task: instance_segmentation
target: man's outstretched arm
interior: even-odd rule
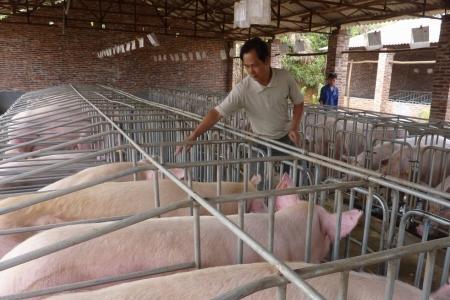
[[[192,132],[185,140],[185,142],[195,141],[195,140],[205,132],[212,127],[220,120],[222,116],[220,114],[217,110],[213,108],[207,113],[200,124]],[[181,153],[183,149],[183,146],[178,146],[175,153],[177,155]],[[191,147],[191,145],[185,144],[184,146],[187,152]]]

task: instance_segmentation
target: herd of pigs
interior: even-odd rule
[[[0,272],[0,296],[43,289],[59,285],[191,262],[194,256],[193,221],[189,208],[182,208],[88,241],[10,268]],[[216,219],[200,208],[201,258],[202,269],[118,284],[77,293],[64,293],[47,299],[210,299],[250,282],[279,273],[252,250],[244,245],[244,264],[235,266],[237,238]],[[74,221],[131,215],[155,208],[155,172],[148,170],[57,197],[0,216],[0,229],[20,228]],[[275,202],[274,255],[296,269],[312,266],[301,262],[305,256],[308,203],[294,195],[277,196]],[[111,222],[64,226],[39,232],[0,235],[0,265],[27,253],[69,238],[100,230]],[[132,168],[133,163],[123,162],[91,167],[41,188],[37,193],[13,196],[0,200],[0,210],[55,191],[73,187]],[[45,142],[59,142],[51,138],[54,134],[70,132],[73,142],[69,149],[85,150],[90,148],[89,144],[77,143],[75,139],[84,137],[83,131],[61,129],[57,123],[46,122],[45,126],[52,129],[52,135],[45,131],[32,132],[28,127],[16,127],[5,154],[11,155],[39,150],[48,146],[37,146],[29,141],[42,138]],[[317,204],[313,210],[311,262],[316,264],[324,261],[335,238],[337,216]],[[352,271],[349,278],[348,299],[384,299],[385,277]],[[260,244],[268,245],[268,227],[267,208],[264,199],[247,199],[245,225],[245,231]],[[387,160],[391,161],[386,172],[397,172],[401,175],[410,161],[401,159],[407,149],[403,147],[386,158],[382,149],[374,149],[372,163],[376,168]],[[173,181],[162,177],[158,182],[161,206],[187,199],[187,195]],[[341,280],[338,273],[307,280],[326,299],[335,299]],[[335,142],[335,149],[345,149],[335,155],[351,155],[356,157],[355,162],[362,166],[366,162],[364,147],[350,145],[347,138]],[[358,210],[349,210],[342,213],[340,237],[346,237],[357,225],[363,213]],[[394,299],[419,299],[422,291],[398,280],[395,286]],[[206,198],[217,196],[217,182],[194,182],[191,186],[195,192]],[[221,194],[238,194],[244,192],[244,183],[222,182]],[[238,203],[232,202],[221,205],[221,211],[237,224]],[[325,134],[307,147],[320,154],[330,141]],[[276,289],[269,289],[252,294],[248,299],[275,299]],[[450,299],[450,287],[446,284],[430,297],[435,300]],[[286,299],[308,299],[299,289],[289,284]],[[284,189],[293,186],[291,178],[284,173],[275,188]],[[448,168],[440,164],[433,172],[441,172],[431,178],[443,178]],[[14,121],[31,120],[29,111],[13,116]],[[255,191],[260,178],[254,175],[248,184],[249,191]],[[414,139],[394,136],[411,145],[412,151],[419,151]],[[183,169],[170,169],[181,181],[186,176]],[[9,168],[19,167],[22,162],[5,162],[0,166]],[[56,111],[54,107],[40,108],[39,116]],[[450,186],[448,182],[433,182],[434,186],[441,185]],[[25,163],[34,160],[38,163],[41,158],[29,158]],[[146,161],[140,161],[138,165],[147,166]],[[57,119],[65,117],[63,110]],[[89,125],[77,123],[77,128]]]
[[[57,285],[184,263],[192,261],[194,254],[192,218],[188,209],[178,209],[156,219],[151,219],[0,272],[0,296],[45,288]],[[49,299],[174,299],[178,296],[190,299],[208,299],[246,283],[276,273],[275,269],[262,262],[262,258],[249,248],[244,248],[244,265],[231,266],[235,263],[236,237],[215,218],[201,210],[201,265],[206,269],[125,283],[93,291],[55,296]],[[127,215],[153,208],[154,171],[140,171],[133,182],[133,176],[122,177],[116,182],[108,182],[62,196],[0,216],[0,228],[26,227],[68,221]],[[304,258],[308,204],[296,195],[276,197],[274,255],[280,259],[293,262],[291,266],[298,269],[309,265],[298,262]],[[109,223],[71,225],[48,230],[35,234],[26,233],[1,236],[1,263],[18,256],[65,239],[100,229]],[[313,211],[312,244],[312,263],[319,263],[325,259],[335,236],[336,216],[316,205]],[[113,163],[86,169],[41,189],[41,194],[86,183],[91,179],[113,174],[133,167],[132,163]],[[348,299],[384,299],[379,292],[386,283],[385,278],[364,273],[351,272]],[[245,230],[256,240],[263,245],[267,244],[267,209],[263,199],[248,200]],[[161,206],[186,199],[186,194],[170,179],[159,179]],[[340,280],[338,275],[330,275],[307,281],[327,298],[332,299],[336,293]],[[362,214],[358,209],[343,212],[340,236],[345,237],[355,228]],[[394,299],[419,299],[421,290],[397,281]],[[193,182],[193,190],[205,197],[214,197],[216,193],[216,183]],[[234,194],[244,191],[244,183],[222,182],[222,194]],[[34,196],[29,194],[6,198],[0,201],[1,209]],[[222,211],[237,223],[237,205],[233,203],[223,205]],[[274,297],[274,289],[253,294],[252,299],[269,299]],[[306,299],[296,288],[288,287],[288,299]],[[286,173],[277,185],[277,189],[287,188],[293,184]],[[434,299],[446,299],[448,291],[446,285],[433,295]],[[249,191],[254,190],[259,178],[255,175],[249,183]],[[183,169],[171,169],[172,173],[181,179],[185,176]]]

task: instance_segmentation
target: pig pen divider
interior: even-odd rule
[[[448,207],[447,201],[442,199],[448,199],[448,193],[442,193],[419,184],[412,183],[392,176],[384,176],[372,171],[359,168],[359,167],[344,164],[338,161],[334,161],[327,158],[318,156],[313,153],[307,153],[301,149],[297,149],[291,146],[287,146],[270,140],[259,137],[254,137],[272,143],[273,149],[275,149],[304,160],[311,161],[311,157],[319,157],[323,160],[334,164],[331,168],[332,168],[341,172],[354,175],[353,171],[357,171],[360,172],[359,176],[377,185],[385,186],[387,188],[392,188],[394,196],[397,192],[402,192],[416,197],[420,197],[441,205]],[[388,227],[389,231],[387,234],[389,243],[386,245],[392,244],[393,234],[393,228],[395,228],[395,218],[391,217],[391,221]],[[235,131],[237,135],[249,137],[254,135],[240,131]],[[393,197],[394,210],[391,210],[391,216],[395,214],[397,204],[396,203],[395,197]],[[304,152],[310,156],[307,159],[299,154]],[[285,150],[283,151],[281,147],[277,148],[275,145],[283,146]],[[443,198],[438,198],[431,195],[437,195]],[[288,150],[295,150],[296,154],[292,151],[285,151]],[[229,129],[226,125],[222,128]],[[185,115],[194,115],[192,114],[186,113]],[[345,170],[339,167],[346,167]],[[364,175],[360,176],[362,172]]]

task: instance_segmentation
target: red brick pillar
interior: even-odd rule
[[[347,77],[348,63],[348,53],[342,53],[342,51],[348,51],[349,40],[349,36],[346,30],[337,29],[329,36],[328,47],[327,62],[326,69],[326,73],[333,72],[337,74],[336,86],[338,87],[339,91],[339,104],[341,107],[344,103],[344,95],[346,88]]]
[[[272,41],[270,45],[271,59],[271,67],[276,68],[282,68],[281,57],[281,50],[280,52],[281,41],[277,39],[276,39]]]
[[[450,121],[450,49],[450,15],[443,15],[442,19],[439,43],[435,53],[436,53],[436,61],[433,74],[433,86],[430,119],[436,119]]]
[[[394,53],[379,53],[375,91],[374,101],[374,105],[373,109],[376,111],[385,112],[387,111],[387,102],[389,101],[389,97],[393,66],[392,62],[394,57]]]

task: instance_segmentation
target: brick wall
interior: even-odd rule
[[[349,36],[346,30],[341,29],[337,29],[329,36],[328,47],[327,62],[326,69],[326,73],[333,72],[337,73],[336,85],[340,88],[339,99],[339,103],[342,103],[344,95],[345,88],[347,80],[348,60],[348,54],[341,52],[348,50],[349,40]]]
[[[390,90],[391,95],[401,90],[432,91],[433,74],[428,69],[433,69],[433,65],[403,65],[395,64],[393,67]],[[364,98],[374,98],[376,81],[377,64],[353,64],[352,77],[350,89],[350,96]],[[435,50],[418,50],[420,51],[402,52],[398,52],[394,55],[394,59],[400,61],[414,61],[435,60]],[[359,61],[366,60],[378,60],[378,53],[350,53],[349,60]],[[402,48],[407,47],[407,45],[396,46]]]
[[[435,64],[433,76],[433,87],[431,111],[430,118],[445,120],[450,120],[450,72],[450,15],[444,15],[442,19],[440,37],[438,48],[436,51],[436,59],[437,63]]]
[[[405,65],[395,64],[393,67],[393,74],[391,84],[391,94],[395,94],[399,90],[432,91],[433,73],[428,70],[433,70],[434,64],[427,64]],[[396,53],[394,59],[397,61],[428,61],[435,60],[435,50],[420,50],[422,51],[406,52],[400,52]]]
[[[281,41],[277,39],[276,39],[270,44],[271,60],[271,67],[274,68],[282,68],[281,57],[281,51],[280,47],[281,45]]]
[[[100,83],[109,84],[133,92],[142,90],[150,86],[170,88],[204,90],[223,92],[227,91],[231,88],[232,68],[232,59],[221,61],[219,50],[225,48],[225,42],[221,40],[196,39],[158,35],[161,47],[151,47],[146,39],[146,47],[124,54],[120,54],[109,58],[97,59],[96,51],[143,36],[145,34],[66,28],[64,35],[60,27],[52,26],[37,26],[0,23],[0,90],[28,91],[66,83]],[[196,51],[206,51],[207,59],[199,61],[193,60],[175,62],[169,61],[155,62],[152,56],[162,54],[195,52]]]
[[[354,64],[352,69],[350,91],[350,97],[370,98],[374,99],[377,68],[377,64]],[[378,60],[378,53],[350,53],[349,56],[349,61]]]

